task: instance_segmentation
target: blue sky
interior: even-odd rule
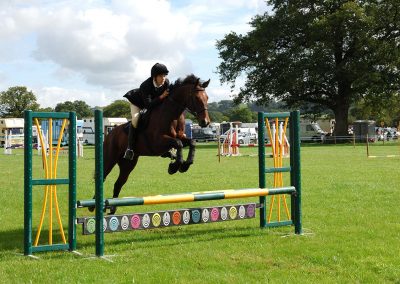
[[[190,1],[176,0],[172,1],[156,0],[76,0],[60,1],[38,0],[2,0],[0,4],[0,90],[3,91],[12,86],[21,85],[26,86],[33,91],[42,107],[53,107],[58,103],[70,100],[83,100],[91,106],[105,106],[122,97],[129,90],[136,87],[149,76],[149,70],[156,61],[168,65],[171,80],[193,73],[203,79],[212,79],[208,91],[211,102],[232,98],[228,85],[221,85],[215,72],[220,61],[215,46],[216,41],[231,31],[246,33],[250,28],[248,23],[254,15],[264,13],[268,8],[263,0],[196,0]]]

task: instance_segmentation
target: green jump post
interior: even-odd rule
[[[104,242],[103,221],[104,215],[103,211],[104,207],[103,186],[103,127],[103,116],[101,110],[95,110],[95,174],[95,196],[96,212],[95,216],[96,222],[95,221],[96,237],[95,235],[96,243],[96,256],[100,257],[104,255]]]
[[[48,112],[33,112],[25,109],[24,114],[24,200],[24,255],[31,255],[35,252],[46,251],[67,250],[71,251],[76,250],[76,162],[76,116],[74,112],[60,112],[56,113]],[[69,119],[69,178],[45,179],[33,179],[32,174],[33,171],[32,166],[32,122],[33,118],[38,118]],[[69,208],[68,217],[68,244],[57,244],[32,246],[32,191],[34,185],[55,185],[57,184],[69,184],[69,199],[68,204]]]
[[[292,170],[290,178],[291,180],[291,185],[296,188],[296,192],[295,196],[291,198],[291,213],[295,228],[295,234],[302,234],[302,228],[301,195],[301,175],[300,144],[300,111],[293,111],[290,115],[291,126],[290,129],[290,162]]]
[[[76,235],[76,207],[77,199],[76,201],[77,189],[77,178],[76,174],[77,166],[77,156],[76,149],[77,145],[76,140],[76,112],[69,112],[69,119],[70,123],[68,127],[69,127],[69,173],[69,192],[68,194],[69,206],[68,235],[69,251],[75,251],[77,246]]]
[[[26,110],[24,112],[24,177],[24,255],[32,255],[32,111]]]
[[[259,172],[259,188],[266,188],[265,167],[265,126],[264,113],[259,111],[258,116],[258,150]],[[260,227],[265,229],[266,225],[266,196],[260,196],[259,198],[260,206]]]

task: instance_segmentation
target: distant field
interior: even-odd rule
[[[305,235],[295,236],[293,226],[270,229],[258,229],[258,218],[239,222],[228,222],[123,233],[105,234],[105,255],[114,255],[112,263],[99,259],[88,259],[94,252],[94,236],[82,236],[78,226],[78,250],[84,256],[78,256],[67,252],[39,253],[39,260],[22,257],[23,245],[23,150],[14,150],[12,155],[3,155],[2,148],[0,154],[0,167],[2,171],[0,182],[0,283],[191,283],[305,283],[400,283],[400,157],[384,158],[367,158],[365,145],[304,145],[302,150],[303,225]],[[167,172],[168,159],[142,157],[120,196],[134,196],[222,189],[257,187],[258,183],[256,148],[241,148],[243,156],[223,158],[218,164],[216,145],[210,143],[199,145],[195,163],[188,173],[169,176]],[[94,190],[94,148],[86,147],[83,158],[78,159],[78,199],[92,198]],[[137,211],[203,206],[211,204],[232,204],[237,202],[257,200],[247,199],[140,207],[133,208]],[[377,144],[370,147],[370,155],[400,155],[400,147],[398,143]],[[43,191],[41,187],[34,187],[35,228],[38,222]],[[113,183],[118,175],[115,169],[105,182],[105,196],[111,196]],[[58,193],[61,209],[65,210],[66,187],[58,187]],[[58,177],[66,176],[66,157],[60,157]],[[35,153],[34,172],[38,178],[42,174],[40,158]],[[47,241],[47,224],[41,238],[42,244]],[[77,210],[80,216],[90,214],[85,210]],[[134,209],[120,208],[118,212],[130,212]]]

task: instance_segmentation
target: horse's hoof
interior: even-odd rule
[[[92,206],[88,207],[89,212],[93,212],[95,210],[95,206]]]
[[[115,206],[110,206],[110,210],[109,215],[114,215],[116,213],[117,207]]]
[[[179,167],[180,166],[176,163],[170,163],[168,168],[168,172],[170,175],[174,174],[178,171]]]
[[[192,163],[184,162],[179,168],[179,172],[183,173],[187,171]]]

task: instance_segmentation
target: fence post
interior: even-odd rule
[[[24,112],[24,177],[24,255],[32,255],[32,111],[26,110]]]
[[[290,150],[291,176],[291,185],[296,188],[296,192],[295,197],[291,199],[292,209],[292,216],[295,227],[295,234],[302,234],[301,199],[301,177],[300,144],[300,111],[293,111],[290,115],[290,119],[291,123],[290,132],[291,147]]]
[[[259,188],[266,188],[265,169],[265,126],[264,113],[262,112],[258,112],[258,149],[259,171]],[[260,195],[259,200],[261,206],[260,211],[260,227],[266,227],[266,196],[261,196]]]
[[[104,256],[104,243],[103,220],[104,216],[103,211],[104,206],[103,189],[103,119],[101,110],[95,110],[95,188],[96,186],[95,193],[96,215],[96,238],[96,256]]]
[[[72,251],[76,250],[77,243],[76,240],[76,202],[77,204],[76,191],[77,181],[76,172],[77,168],[76,163],[77,158],[76,157],[76,116],[75,112],[69,112],[69,142],[68,140],[69,146],[69,217],[68,234],[69,250]]]

